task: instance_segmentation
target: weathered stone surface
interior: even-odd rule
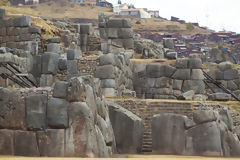
[[[114,79],[105,79],[101,81],[101,87],[104,88],[115,88],[116,87],[116,83]]]
[[[190,69],[177,69],[175,73],[174,73],[172,77],[175,79],[182,80],[189,80],[190,79],[190,75],[191,71]]]
[[[63,98],[63,99],[67,98],[68,87],[68,85],[69,87],[68,82],[62,81],[59,81],[55,82],[55,83],[53,91],[53,97],[56,98]]]
[[[123,23],[123,28],[131,28],[132,24],[131,26],[131,19],[129,18],[124,18],[122,19]]]
[[[113,39],[115,39],[119,38],[118,35],[118,30],[120,29],[116,28],[108,28],[106,29],[108,37],[108,38]]]
[[[228,130],[232,131],[233,129],[233,120],[228,110],[226,109],[221,109],[219,112],[219,116],[221,121],[223,121],[226,125],[228,129]]]
[[[109,107],[109,114],[113,129],[116,141],[117,151],[120,153],[132,153],[132,154],[141,152],[141,141],[143,133],[143,127],[142,120],[138,117],[129,111],[125,109],[120,106],[114,104],[110,104]]]
[[[212,100],[227,101],[232,99],[230,98],[232,98],[230,94],[224,93],[214,93],[212,94],[208,97]]]
[[[183,80],[173,80],[173,89],[177,90],[181,90],[182,88]]]
[[[84,23],[86,24],[82,23],[80,25],[80,33],[83,34],[90,34],[92,31],[92,24],[90,23]]]
[[[104,65],[115,65],[116,63],[116,59],[114,54],[108,53],[110,54],[104,54],[99,57],[99,64],[103,66]]]
[[[205,83],[201,80],[185,80],[182,87],[183,92],[186,92],[190,90],[194,90],[195,92],[195,94],[204,94],[205,92]]]
[[[81,50],[72,49],[68,49],[67,52],[67,60],[74,60],[79,58],[82,57],[82,53]]]
[[[73,78],[70,80],[68,94],[68,101],[71,102],[85,102],[86,98],[85,87],[83,84],[83,82],[82,78],[78,77],[80,78]]]
[[[189,67],[192,69],[201,69],[202,67],[202,60],[199,58],[190,58],[189,61]]]
[[[147,88],[154,88],[155,84],[157,79],[155,78],[147,78],[147,83],[146,81]]]
[[[24,131],[15,131],[14,136],[14,151],[15,155],[20,156],[24,156],[39,157],[40,155],[38,148],[36,134],[34,132]]]
[[[170,88],[161,88],[157,89],[153,89],[152,92],[153,94],[166,95],[173,95],[173,90]]]
[[[67,63],[67,72],[68,76],[72,76],[78,74],[78,61],[76,60],[68,60]]]
[[[58,63],[59,55],[57,53],[45,52],[42,56],[42,73],[45,74],[51,74],[55,75],[57,73],[58,67]]]
[[[45,131],[38,131],[37,134],[38,145],[40,154],[40,156],[47,157],[64,157],[64,130],[62,129],[56,129],[58,130],[53,129],[49,129]]]
[[[236,69],[230,69],[225,71],[224,72],[224,80],[233,80],[238,78],[238,70]]]
[[[71,104],[69,108],[69,123],[71,127],[67,129],[66,128],[65,137],[65,143],[66,141],[65,148],[65,156],[76,157],[97,157],[99,152],[97,143],[96,132],[94,122],[94,118],[92,113],[86,103],[82,102],[76,102]]]
[[[25,99],[20,97],[20,95],[18,92],[9,90],[9,89],[4,88],[0,88],[0,117],[3,117],[1,118],[0,119],[0,128],[11,129],[25,129],[26,126],[25,121]]]
[[[196,93],[192,90],[191,90],[189,91],[188,91],[182,94],[183,98],[186,100],[192,100],[195,94]]]
[[[208,122],[216,121],[217,119],[217,117],[213,110],[197,110],[193,112],[193,119],[196,124],[200,124]]]
[[[67,59],[59,59],[59,61],[58,66],[59,70],[67,70]]]
[[[47,119],[48,125],[52,128],[57,128],[55,129],[62,128],[67,128],[68,126],[68,105],[69,105],[67,101],[62,99],[56,98],[50,98],[52,99],[48,100],[47,113]]]
[[[181,69],[187,69],[188,68],[189,60],[188,58],[178,58],[176,61],[176,68]]]
[[[107,24],[108,28],[122,28],[123,26],[123,19],[121,18],[113,18],[109,20]]]
[[[188,130],[187,134],[186,143],[186,152],[191,155],[211,156],[221,156],[222,154],[221,143],[221,139],[220,132],[217,126],[216,122],[208,122],[210,123],[205,123],[201,125],[199,125]]]
[[[0,154],[3,155],[14,155],[14,132],[11,130],[1,129],[0,132]]]
[[[194,96],[193,99],[195,101],[205,101],[209,98],[205,95],[201,94],[198,94]]]
[[[42,74],[40,78],[40,87],[43,87],[52,86],[52,85],[54,82],[54,76],[51,74]]]
[[[148,77],[153,78],[166,77],[171,77],[176,70],[177,69],[173,67],[168,65],[152,64],[148,64],[146,67],[146,73]]]
[[[1,7],[0,12],[0,19],[2,19],[5,15],[5,9],[2,9]]]
[[[232,69],[232,65],[233,65],[231,62],[227,61],[225,62],[223,62],[218,65],[218,68],[222,71],[223,71],[227,70]]]
[[[233,91],[238,90],[238,86],[237,85],[234,81],[230,80],[231,81],[227,81],[227,87],[228,89]]]
[[[27,27],[31,25],[31,21],[30,16],[19,16],[21,17],[14,18],[13,22],[15,27]]]
[[[224,76],[223,77],[223,72],[216,68],[212,68],[214,69],[209,69],[211,70],[206,73],[209,74],[210,77],[216,80],[222,80]]]
[[[205,78],[203,74],[203,71],[200,69],[192,69],[191,72],[191,79],[194,80],[203,80]]]
[[[61,38],[57,36],[52,38],[51,38],[47,40],[49,44],[50,43],[60,43],[61,42]]]
[[[233,133],[228,131],[229,132],[225,132],[222,139],[223,143],[223,146],[224,156],[229,157],[239,157],[240,155],[239,151],[240,149],[240,143],[238,137],[237,138],[234,134],[233,136]]]
[[[164,56],[168,59],[177,59],[177,54],[178,56],[177,52],[169,52]]]
[[[134,49],[134,40],[131,38],[127,38],[129,39],[123,39],[123,47],[126,49]]]
[[[103,95],[106,97],[113,97],[117,96],[117,91],[113,88],[103,88]]]
[[[105,66],[100,66],[96,69],[95,73],[95,77],[97,78],[104,79],[114,79],[115,77],[115,70],[114,66],[110,65],[103,65]]]
[[[118,37],[122,39],[124,39],[133,38],[133,30],[130,28],[120,28],[118,31]]]
[[[172,114],[166,113],[162,114],[154,115],[152,121],[152,136],[153,140],[152,141],[153,153],[158,154],[174,154],[174,155],[178,154],[178,155],[182,154],[185,148],[185,121],[186,117],[181,115]]]
[[[174,42],[172,38],[165,38],[164,40],[163,38],[163,42],[164,48],[174,49]]]
[[[42,94],[37,94],[33,95],[26,97],[26,118],[27,128],[30,130],[42,130],[46,128],[46,114],[47,100],[47,96]]]
[[[58,53],[60,53],[61,50],[60,45],[61,44],[55,43],[51,43],[47,45],[47,52]]]
[[[98,126],[95,126],[96,131],[97,143],[99,151],[99,155],[98,156],[103,158],[103,157],[105,158],[109,158],[110,156],[108,150],[108,149],[104,140],[104,137],[102,132],[101,131]]]

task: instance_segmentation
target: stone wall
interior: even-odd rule
[[[11,90],[4,88],[0,88],[0,95],[1,93],[0,104],[1,111],[0,114],[0,139],[2,143],[0,145],[0,155],[6,155],[29,156],[71,157],[108,157],[115,151],[115,140],[108,113],[108,109],[104,101],[101,97],[100,82],[89,76],[82,77],[76,77],[67,82],[60,81],[55,83],[54,88],[20,89],[22,90]]]
[[[109,53],[118,53],[124,50],[125,49],[134,49],[133,31],[131,28],[131,19],[115,18],[110,19],[108,15],[104,13],[100,13],[99,16],[99,29],[101,40],[101,49],[104,54]]]

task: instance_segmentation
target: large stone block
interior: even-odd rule
[[[125,153],[129,154],[133,154],[140,153],[141,151],[142,144],[143,128],[142,120],[131,112],[125,109],[120,106],[114,104],[110,104],[109,107],[109,113],[110,119],[113,129],[116,141],[117,151],[122,154]]]
[[[114,79],[115,77],[115,67],[111,65],[103,65],[105,66],[100,66],[96,69],[95,73],[95,77],[97,78],[104,79]]]
[[[184,80],[173,80],[173,89],[176,90],[181,90],[182,89],[183,81]]]
[[[185,80],[182,87],[182,91],[185,92],[189,91],[190,90],[194,90],[195,92],[195,94],[204,94],[205,92],[205,83],[201,80]]]
[[[216,80],[223,80],[224,79],[223,72],[218,69],[214,68],[216,69],[211,69],[206,73],[210,75],[209,76]]]
[[[128,38],[130,39],[125,39],[121,40],[123,41],[123,47],[126,49],[134,49],[134,42],[133,38]]]
[[[41,156],[46,157],[64,157],[64,130],[62,129],[56,129],[58,130],[53,129],[49,129],[45,131],[39,131],[37,132],[37,136],[39,151]]]
[[[171,78],[165,77],[160,77],[162,78],[157,78],[155,83],[155,87],[158,88],[168,88],[172,87],[173,83],[173,80]]]
[[[166,154],[179,155],[183,154],[183,152],[185,148],[185,121],[186,117],[181,115],[165,113],[163,114],[154,115],[152,121],[152,143],[153,153],[158,154]]]
[[[84,86],[82,78],[72,78],[69,83],[68,96],[68,101],[73,102],[77,102],[82,101],[80,102],[85,102],[86,98],[85,90],[85,86]]]
[[[119,29],[118,28],[108,28],[107,31],[108,38],[112,39],[116,39],[120,37],[118,35]]]
[[[79,73],[78,70],[78,61],[76,60],[68,60],[67,63],[67,72],[68,76],[75,75]]]
[[[209,99],[213,100],[222,101],[228,101],[232,99],[231,95],[226,93],[214,93],[210,95],[209,98]]]
[[[99,63],[101,66],[106,65],[115,65],[116,63],[116,58],[114,54],[108,53],[110,54],[104,54],[99,57]]]
[[[164,41],[163,42],[164,48],[174,49],[174,40],[171,38],[166,38],[162,40]]]
[[[189,60],[188,58],[178,58],[176,61],[176,68],[181,69],[187,69],[188,68]]]
[[[174,73],[176,70],[177,69],[169,65],[152,64],[148,64],[146,67],[146,73],[148,77],[152,78],[167,77],[171,77]]]
[[[93,28],[92,29],[92,24],[90,23],[85,23],[87,24],[81,23],[80,26],[80,33],[83,34],[90,34],[91,33]]]
[[[217,126],[216,122],[208,122],[210,123],[205,123],[192,128],[188,130],[187,134],[186,143],[186,150],[187,154],[193,155],[206,156],[222,156],[221,139],[221,137],[220,132]]]
[[[225,157],[239,157],[240,155],[240,151],[239,153],[240,147],[240,143],[238,137],[236,137],[233,133],[228,131],[227,133],[226,131],[222,137],[223,148],[223,152]]]
[[[26,156],[35,157],[39,157],[40,155],[38,148],[37,140],[36,135],[34,132],[24,131],[15,131],[14,135],[14,152],[16,156]]]
[[[67,59],[63,59],[61,58],[59,59],[58,68],[60,70],[67,70]]]
[[[199,58],[190,58],[189,61],[189,67],[192,69],[201,69],[202,67],[202,60]]]
[[[67,52],[67,60],[74,60],[79,58],[82,57],[82,53],[81,50],[72,49],[68,49]]]
[[[165,56],[165,58],[170,59],[177,59],[178,55],[177,52],[167,52]]]
[[[62,99],[56,98],[50,98],[52,99],[48,100],[47,113],[47,118],[48,126],[50,126],[52,128],[60,129],[69,127],[68,126],[68,114],[67,109],[68,111],[68,105],[69,105],[67,101]]]
[[[129,18],[125,18],[121,19],[123,20],[123,28],[131,28],[132,27],[131,23],[131,19]]]
[[[115,88],[116,87],[116,83],[114,79],[105,79],[101,81],[101,87],[104,88]]]
[[[46,114],[47,100],[47,96],[42,94],[37,94],[33,95],[26,97],[26,118],[27,128],[30,130],[42,130],[46,128]]]
[[[55,75],[57,73],[58,67],[59,55],[56,53],[49,52],[45,52],[42,56],[42,73],[45,74],[51,74]]]
[[[122,28],[123,26],[123,19],[121,18],[113,18],[109,20],[107,24],[108,28]]]
[[[192,69],[191,72],[191,79],[194,80],[203,80],[205,78],[203,74],[203,71],[200,69]]]
[[[61,81],[57,81],[54,86],[53,93],[53,97],[56,98],[61,98],[65,99],[67,97],[68,87],[69,86],[67,82]]]
[[[104,138],[103,134],[97,125],[95,125],[96,132],[97,142],[99,150],[99,157],[109,158],[110,157],[109,153],[110,154],[106,144],[104,140]]]
[[[31,25],[31,21],[30,16],[19,16],[21,17],[14,18],[13,23],[15,27],[27,27]]]
[[[227,88],[232,91],[234,91],[238,90],[238,86],[234,81],[230,80],[231,81],[227,81]]]
[[[174,73],[172,77],[175,79],[182,80],[188,80],[192,77],[190,76],[191,70],[189,69],[177,69],[175,73]]]
[[[226,125],[228,129],[228,130],[232,131],[233,129],[233,120],[231,115],[229,111],[230,110],[225,109],[221,109],[219,112],[219,116],[221,121],[223,121]]]
[[[61,53],[59,52],[61,51],[60,44],[55,43],[51,43],[47,45],[47,52],[57,53]]]
[[[225,70],[224,73],[224,80],[233,80],[238,78],[238,70],[236,69],[228,69],[230,70]]]
[[[0,154],[3,155],[14,155],[14,131],[10,130],[2,129],[0,131]]]
[[[222,71],[223,71],[227,70],[232,69],[232,65],[233,65],[231,62],[227,61],[225,62],[223,62],[218,65],[218,68]]]
[[[48,87],[53,85],[54,81],[54,76],[51,74],[42,74],[40,78],[40,87]]]
[[[5,9],[0,8],[0,19],[4,19],[3,18],[5,15]]]
[[[217,120],[217,116],[214,112],[213,110],[197,110],[193,112],[193,119],[196,124],[200,124],[208,122],[216,121]]]
[[[133,30],[130,28],[120,28],[118,31],[118,37],[122,39],[124,39],[133,38]]]

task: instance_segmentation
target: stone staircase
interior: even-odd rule
[[[151,125],[153,116],[160,113],[172,113],[184,115],[192,119],[192,111],[193,111],[191,103],[184,102],[168,101],[170,100],[163,101],[153,100],[155,101],[143,100],[115,100],[117,103],[126,109],[132,112],[141,118],[143,122],[144,126],[144,131],[142,141],[142,153],[145,154],[151,154],[152,150],[152,129]]]

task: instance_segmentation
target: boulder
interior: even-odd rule
[[[183,98],[186,100],[192,100],[195,94],[194,90],[189,90],[191,91],[188,91],[182,94]]]
[[[58,67],[59,55],[56,53],[49,52],[45,52],[42,56],[42,73],[45,74],[51,74],[55,75],[57,73]]]
[[[217,119],[217,117],[213,110],[195,110],[193,113],[193,119],[196,124],[200,124],[208,122],[216,121]]]
[[[205,95],[201,94],[198,94],[194,96],[193,99],[195,101],[205,101],[209,98]]]
[[[28,130],[44,130],[46,127],[46,114],[47,100],[47,96],[43,94],[34,94],[36,95],[31,95],[26,97],[26,121]]]
[[[68,96],[68,101],[71,102],[77,102],[82,101],[80,102],[85,102],[86,99],[85,86],[84,86],[82,78],[78,77],[79,78],[72,78],[69,83]]]
[[[37,140],[36,135],[36,133],[29,131],[15,131],[14,136],[14,154],[17,156],[24,156],[35,157],[39,157],[40,155],[38,148]]]
[[[175,79],[182,80],[189,80],[190,79],[190,75],[191,71],[190,69],[177,69],[175,73],[174,73],[172,77]]]
[[[71,127],[66,129],[65,134],[65,156],[72,157],[97,157],[99,153],[99,150],[97,142],[97,135],[94,123],[94,118],[92,113],[90,109],[85,102],[73,102],[69,107],[69,112],[68,110],[69,116],[69,124]]]
[[[61,38],[57,36],[52,38],[51,38],[47,40],[49,44],[50,43],[60,43],[61,42]]]
[[[183,152],[185,148],[185,121],[186,117],[181,115],[167,113],[163,113],[163,114],[154,115],[152,121],[152,145],[153,153],[156,154],[164,154],[179,155],[183,154]]]
[[[220,120],[224,122],[226,125],[228,129],[228,130],[232,131],[233,129],[233,120],[228,110],[226,109],[221,109],[219,112],[219,116]]]
[[[122,19],[123,23],[123,28],[131,28],[132,24],[131,26],[131,19],[129,18],[124,18]]]
[[[3,155],[14,155],[14,131],[5,129],[1,129],[0,132],[0,154]]]
[[[232,65],[233,65],[231,62],[227,61],[225,62],[223,62],[218,65],[218,68],[222,71],[223,71],[227,70],[232,69]]]
[[[68,127],[68,105],[69,105],[67,101],[62,99],[56,98],[50,98],[52,99],[48,100],[47,113],[47,118],[48,126],[50,126],[52,128],[59,129],[63,129]]]
[[[120,29],[117,28],[108,28],[106,29],[107,33],[109,39],[115,39],[119,38],[118,34],[118,30]]]
[[[189,61],[189,67],[192,69],[201,69],[202,67],[202,60],[199,58],[190,58]]]
[[[111,65],[103,65],[105,66],[100,66],[96,69],[95,73],[95,77],[97,78],[104,79],[114,79],[115,77],[115,67]]]
[[[68,82],[62,81],[59,81],[55,82],[55,83],[53,91],[53,97],[56,98],[63,98],[63,99],[67,98],[68,86],[69,86]]]
[[[182,91],[185,92],[189,91],[190,90],[194,90],[195,92],[195,94],[204,94],[205,92],[205,83],[201,80],[185,80],[182,87]]]
[[[129,38],[127,39],[123,39],[123,47],[126,49],[134,49],[134,42],[133,38]]]
[[[142,120],[131,112],[115,104],[109,104],[109,115],[110,119],[113,129],[116,141],[116,144],[118,153],[122,154],[126,153],[127,154],[133,154],[140,153],[141,151],[142,144],[143,128]]]
[[[62,129],[56,129],[58,130],[52,129],[47,129],[49,130],[42,131],[38,131],[37,134],[37,139],[40,155],[43,157],[64,157],[64,130]]]
[[[221,139],[220,132],[217,126],[216,122],[208,122],[189,129],[187,132],[186,145],[186,154],[192,155],[205,156],[214,156],[219,157],[217,156],[222,156]]]

